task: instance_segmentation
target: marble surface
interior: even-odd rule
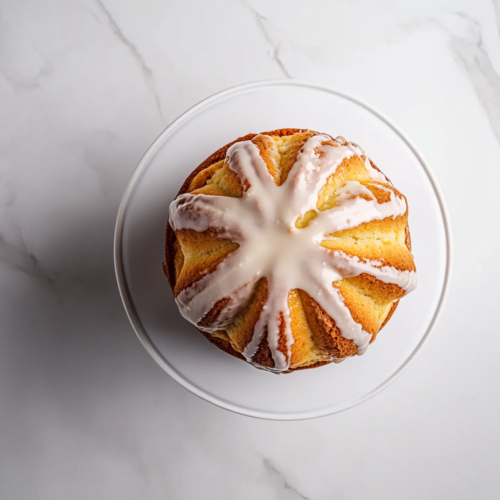
[[[0,499],[242,499],[317,500],[344,499],[499,498],[500,402],[498,277],[500,150],[500,3],[483,0],[384,0],[238,1],[0,0],[0,290]],[[145,353],[127,321],[115,284],[112,256],[114,223],[121,195],[143,152],[168,123],[198,101],[224,88],[249,81],[286,77],[334,86],[367,101],[393,119],[416,143],[432,167],[445,196],[453,224],[455,261],[451,289],[443,313],[427,346],[401,378],[375,398],[346,412],[317,420],[289,423],[261,421],[232,414],[198,399],[173,382]]]

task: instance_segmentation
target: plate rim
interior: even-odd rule
[[[113,250],[115,274],[121,299],[128,318],[137,337],[148,353],[164,371],[178,383],[193,394],[217,406],[238,414],[261,419],[283,421],[303,420],[322,417],[344,411],[368,400],[386,388],[398,378],[408,367],[427,342],[440,315],[449,289],[453,259],[451,225],[444,197],[431,169],[416,146],[402,130],[384,114],[362,100],[337,89],[300,80],[274,79],[255,81],[231,87],[211,95],[189,108],[174,120],[162,131],[145,152],[134,171],[123,194],[119,207],[115,226]],[[149,161],[167,137],[188,119],[199,110],[229,95],[256,88],[281,85],[303,87],[330,93],[348,100],[366,109],[392,129],[403,141],[417,158],[429,180],[436,196],[442,217],[446,242],[446,262],[444,280],[439,300],[427,329],[417,346],[404,362],[390,377],[366,394],[333,407],[303,412],[280,413],[256,410],[232,403],[207,392],[188,380],[172,366],[155,345],[142,324],[132,299],[123,268],[123,235],[126,212],[135,188],[144,172]]]

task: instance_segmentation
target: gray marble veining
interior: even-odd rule
[[[154,96],[157,106],[159,114],[164,122],[165,119],[162,110],[160,98],[156,85],[152,69],[147,65],[145,60],[136,47],[124,34],[114,19],[109,11],[101,0],[94,0],[100,9],[105,16],[108,24],[112,31],[116,36],[117,40],[125,46],[138,65],[142,73],[145,82],[149,90]]]
[[[284,77],[288,78],[292,78],[280,57],[280,43],[273,40],[268,29],[265,25],[269,22],[267,18],[261,15],[258,11],[244,3],[247,8],[254,14],[257,24],[265,39],[271,47],[270,57],[278,66]]]

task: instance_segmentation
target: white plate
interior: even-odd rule
[[[322,416],[344,410],[366,400],[384,388],[400,374],[428,337],[442,304],[449,278],[450,260],[449,226],[442,197],[429,169],[416,149],[401,131],[385,117],[357,99],[327,88],[293,81],[272,81],[247,84],[224,91],[197,104],[172,123],[156,140],[141,160],[124,195],[118,214],[115,237],[115,263],[118,285],[129,318],[140,340],[148,352],[167,373],[191,392],[219,406],[245,415],[276,420],[295,420]],[[413,250],[419,275],[419,288],[401,301],[395,315],[363,356],[351,358],[342,363],[285,375],[276,375],[259,370],[226,354],[211,344],[179,314],[162,269],[165,231],[169,205],[187,175],[213,152],[239,136],[281,128],[308,128],[335,135],[341,135],[363,146],[369,156],[408,198]]]

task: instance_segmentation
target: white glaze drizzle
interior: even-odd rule
[[[338,290],[331,285],[336,281],[366,272],[387,283],[395,283],[408,293],[416,286],[416,272],[400,271],[376,261],[349,256],[339,251],[331,251],[319,245],[328,235],[374,220],[400,216],[406,212],[406,201],[387,186],[389,182],[384,175],[374,168],[360,147],[339,136],[336,140],[319,133],[307,140],[283,185],[277,186],[255,144],[250,141],[239,142],[229,148],[226,158],[228,167],[238,175],[244,185],[250,185],[241,198],[184,193],[171,203],[169,223],[174,230],[191,229],[202,232],[210,228],[217,230],[217,236],[239,243],[240,247],[219,264],[216,269],[179,293],[176,301],[183,316],[204,331],[212,332],[230,324],[239,310],[245,306],[256,282],[263,277],[267,277],[268,297],[254,330],[254,336],[242,353],[250,363],[267,328],[267,340],[276,366],[269,371],[281,372],[289,367],[293,339],[288,301],[289,290],[300,289],[312,296],[334,320],[344,338],[352,339],[358,348],[358,354],[364,353],[372,337],[356,322]],[[345,159],[354,156],[365,157],[364,164],[377,189],[386,189],[390,194],[390,200],[380,204],[367,186],[355,181],[347,181],[336,193],[335,206],[320,213],[316,207],[319,193],[329,178]],[[217,319],[210,326],[200,327],[199,323],[218,301],[229,297],[229,302]],[[295,225],[297,218],[314,209],[318,215],[306,228],[298,229]],[[285,322],[286,354],[278,349],[281,316]],[[273,140],[263,135],[270,148],[277,148]]]

